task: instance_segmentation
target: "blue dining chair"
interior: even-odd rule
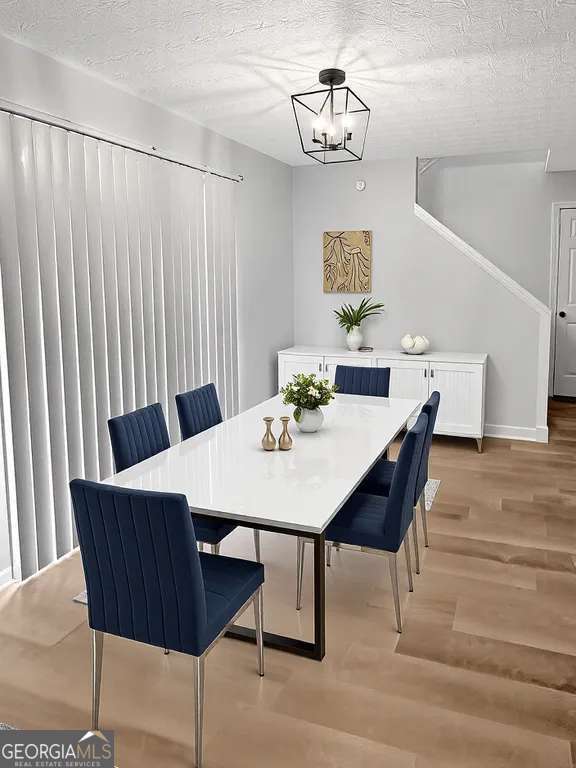
[[[437,415],[440,403],[440,395],[439,391],[434,391],[422,408],[421,412],[427,414],[428,418],[427,428],[415,490],[414,507],[420,507],[424,535],[425,547],[429,546],[427,523],[427,515],[425,495],[425,489],[428,478],[429,456]],[[358,489],[363,492],[385,496],[389,495],[396,462],[385,459],[381,459],[370,472]],[[414,518],[413,532],[416,566],[416,573],[420,573],[420,567],[416,514]]]
[[[87,590],[89,623],[92,637],[92,731],[99,730],[100,694],[104,635],[109,634],[187,654],[194,658],[195,740],[195,758],[197,768],[202,766],[205,657],[231,623],[252,603],[254,608],[257,644],[258,673],[264,675],[263,640],[263,607],[262,590],[264,571],[262,564],[235,558],[221,557],[198,552],[194,528],[185,495],[122,488],[84,480],[72,480],[70,488]]]
[[[117,472],[122,471],[170,447],[170,441],[167,427],[161,403],[156,403],[108,420],[108,426],[115,466]]]
[[[349,394],[365,396],[389,397],[390,367],[372,367],[337,365],[335,376],[335,384],[337,385],[339,394]],[[327,545],[326,564],[331,566],[331,545]],[[339,548],[339,543],[335,541],[335,547]],[[384,457],[388,456],[386,451]]]
[[[337,365],[335,376],[335,385],[337,385],[339,394],[349,394],[369,396],[385,397],[389,397],[390,367],[373,367],[355,366]]]
[[[205,385],[184,393],[177,394],[175,397],[182,440],[188,439],[222,422],[222,416],[216,388],[212,382]],[[260,545],[260,530],[253,529],[255,553],[257,561],[261,562]]]
[[[345,394],[366,396],[389,397],[390,367],[377,367],[337,365],[335,375],[335,384],[338,389],[338,394]],[[297,611],[301,608],[302,577],[304,564],[304,546],[313,540],[302,537],[297,537]],[[329,568],[331,564],[332,543],[326,543],[326,563]],[[334,542],[335,548],[339,548],[339,542]]]
[[[156,403],[110,419],[108,425],[116,471],[120,472],[170,447],[170,441],[161,403]],[[209,520],[193,516],[196,536],[202,550],[204,543],[211,545],[213,554],[219,554],[220,542],[237,527],[220,519]]]
[[[421,413],[413,427],[408,431],[403,441],[395,468],[388,497],[360,492],[354,492],[327,527],[325,534],[327,541],[382,551],[388,554],[398,633],[402,630],[397,567],[397,553],[402,545],[405,553],[408,577],[409,591],[413,591],[409,537],[408,532],[413,520],[413,501],[428,420],[427,413]],[[301,604],[302,575],[298,573],[298,600]],[[302,550],[301,560],[303,564],[304,554]]]
[[[223,421],[220,406],[216,389],[214,383],[210,383],[184,393],[178,394],[175,397],[181,433],[182,441],[190,438]]]

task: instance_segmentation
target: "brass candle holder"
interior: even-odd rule
[[[274,421],[273,417],[268,417],[262,418],[266,425],[266,431],[262,440],[262,448],[267,451],[271,451],[275,450],[276,446],[276,440],[272,432],[271,427],[273,421]]]
[[[279,438],[278,442],[278,446],[280,450],[286,451],[291,449],[293,444],[293,440],[288,431],[288,425],[291,418],[287,416],[283,416],[279,418],[282,423],[282,432]]]

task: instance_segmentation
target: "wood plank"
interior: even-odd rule
[[[412,594],[407,593],[405,564],[399,561],[404,633],[396,633],[387,565],[383,557],[344,550],[334,552],[327,572],[327,654],[323,664],[274,652],[266,652],[266,677],[256,675],[256,651],[246,644],[224,639],[207,658],[205,756],[206,768],[293,768],[375,768],[382,765],[392,768],[575,768],[576,630],[573,619],[576,578],[574,443],[568,435],[576,433],[576,404],[551,403],[551,444],[538,446],[488,439],[480,456],[467,440],[433,439],[430,476],[442,479],[436,506],[429,513],[430,549],[421,546],[422,570]],[[0,590],[0,719],[22,728],[89,727],[89,642],[85,608],[71,601],[83,585],[78,555],[63,560],[22,585]],[[119,766],[189,768],[193,749],[192,669],[189,658],[111,637],[105,643],[101,725],[116,729]],[[265,629],[308,639],[312,630],[311,551],[308,547],[302,612],[295,612],[295,546],[292,538],[266,532],[261,539],[265,569]],[[252,533],[239,529],[222,543],[222,554],[253,558]],[[250,627],[251,614],[241,618]]]

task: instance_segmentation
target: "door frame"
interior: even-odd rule
[[[570,202],[556,202],[552,204],[551,233],[550,260],[549,295],[549,305],[551,312],[551,326],[549,380],[549,396],[554,396],[555,365],[556,357],[556,324],[558,309],[557,302],[560,249],[560,223],[561,211],[564,209],[576,209],[576,201]]]

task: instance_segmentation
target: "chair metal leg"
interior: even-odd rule
[[[96,630],[92,630],[92,730],[95,731],[99,730],[99,717],[100,701],[101,679],[102,667],[103,645],[103,633]]]
[[[212,554],[217,555],[219,554],[220,548],[220,544],[218,543],[219,544],[214,544],[211,546]]]
[[[202,768],[203,742],[203,719],[204,697],[205,657],[194,657],[194,688],[195,710],[195,762],[196,768]]]
[[[420,506],[422,521],[424,535],[425,547],[429,547],[427,524],[427,515],[425,501],[424,490],[420,497]]]
[[[264,658],[263,635],[263,596],[262,585],[257,591],[253,599],[256,635],[258,662],[258,672],[260,676],[264,676]]]
[[[397,568],[397,558],[395,553],[388,556],[393,595],[397,627],[398,634],[402,632],[402,628],[400,604]]]
[[[413,592],[413,581],[411,564],[410,547],[409,537],[407,532],[404,538],[403,544],[405,553],[407,570],[409,589],[410,592]]]
[[[304,538],[300,537],[297,537],[297,592],[296,609],[300,611],[302,602],[302,591],[303,579],[304,565],[305,543]]]
[[[260,531],[256,529],[253,530],[254,542],[255,554],[257,562],[261,562],[260,536]]]
[[[418,539],[417,520],[417,516],[415,512],[414,514],[412,524],[413,541],[415,553],[415,568],[416,574],[420,574],[420,567],[419,544]]]
[[[326,563],[327,567],[331,567],[331,559],[332,543],[327,541],[326,546]]]

